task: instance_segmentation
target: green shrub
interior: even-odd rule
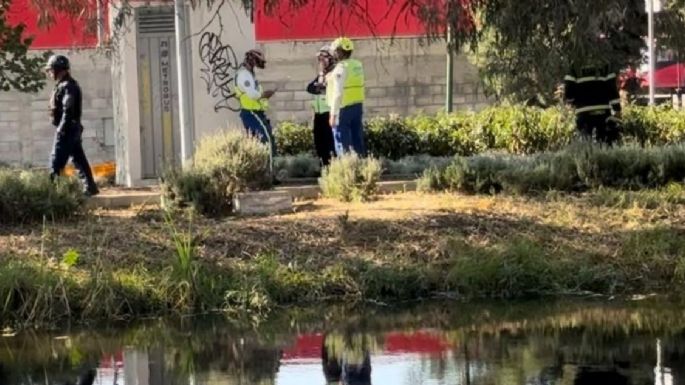
[[[624,110],[623,114],[624,130],[624,134],[629,140],[631,139],[641,145],[656,146],[668,144],[679,143],[685,140],[685,112],[672,109],[666,106],[661,106],[657,107],[631,107]]]
[[[537,244],[529,240],[521,238],[516,240],[509,246],[503,249],[489,249],[475,250],[461,239],[451,239],[449,245],[453,260],[447,279],[450,285],[456,289],[459,294],[469,297],[478,297],[485,296],[506,298],[525,295],[535,295],[561,291],[561,284],[557,278],[564,275],[558,273],[563,267],[563,261],[557,260],[552,261],[547,255],[547,251],[543,249]]]
[[[369,151],[376,156],[395,160],[408,156],[423,154],[435,156],[468,156],[494,150],[500,150],[513,154],[527,154],[560,150],[572,141],[575,135],[575,114],[570,108],[560,107],[544,109],[519,105],[502,105],[491,107],[477,113],[464,111],[447,114],[425,115],[421,114],[407,117],[392,116],[372,118],[365,123],[365,132]],[[658,146],[678,143],[685,140],[685,112],[665,107],[649,107],[627,106],[623,112],[625,142],[649,146]],[[294,155],[306,152],[311,153],[313,149],[313,135],[310,126],[283,123],[276,134],[280,154]]]
[[[320,160],[313,155],[304,153],[293,156],[288,156],[276,157],[274,161],[274,169],[276,174],[280,179],[295,178],[308,178],[319,177],[321,172],[321,167]],[[380,159],[382,164],[383,174],[395,176],[400,175],[419,175],[428,168],[433,167],[444,167],[448,165],[453,157],[435,157],[427,155],[418,155],[416,156],[408,156],[397,160],[393,160],[384,158]]]
[[[288,155],[289,156],[276,157],[274,161],[274,169],[276,174],[280,179],[293,178],[311,178],[320,176],[321,170],[321,164],[319,158],[307,153],[302,153],[294,156]]]
[[[416,156],[407,156],[397,160],[385,159],[386,158],[381,159],[383,167],[383,173],[389,175],[408,175],[412,174],[416,175],[420,174],[426,169],[434,167],[444,167],[448,165],[452,159],[452,157],[438,157],[426,155],[418,155]]]
[[[405,119],[395,116],[391,116],[387,118],[374,118],[367,122],[365,126],[365,133],[368,151],[378,157],[383,157],[395,160],[407,155],[413,155],[419,153],[419,138],[417,134],[411,127],[407,125]]]
[[[626,189],[635,189],[659,187],[674,182],[682,182],[685,178],[685,146],[675,145],[661,147],[641,148],[634,146],[604,148],[585,143],[572,146],[563,151],[521,156],[495,154],[456,158],[450,165],[441,169],[432,168],[425,171],[420,184],[422,188],[436,190],[446,189],[471,193],[496,193],[502,191],[513,193],[528,193],[550,191],[579,191],[592,188],[606,187]]]
[[[191,168],[186,170],[178,169],[172,169],[164,173],[162,180],[162,189],[163,205],[170,208],[180,208],[191,207],[201,213],[209,215],[217,215],[230,211],[230,202],[224,198],[222,191],[218,190],[216,184],[211,183],[208,176],[201,173],[197,170]]]
[[[79,182],[73,178],[58,178],[55,183],[51,182],[47,173],[34,171],[22,171],[3,167],[0,171],[0,217],[0,221],[7,223],[17,223],[42,220],[44,216],[49,219],[64,219],[79,213],[84,201],[82,190]]]
[[[308,125],[298,124],[290,122],[281,122],[274,133],[278,155],[297,155],[303,153],[314,153],[313,129]]]
[[[447,188],[447,183],[445,179],[445,174],[440,167],[434,167],[429,168],[424,171],[422,175],[417,181],[417,190],[421,192],[441,191]]]
[[[344,155],[333,160],[330,165],[322,171],[322,176],[319,181],[324,196],[332,198],[336,198],[346,202],[355,200],[360,201],[368,201],[377,193],[377,186],[382,170],[380,161],[373,158],[360,158],[355,153]]]
[[[270,183],[269,148],[257,139],[240,132],[231,131],[205,137],[196,148],[192,166],[186,169],[168,170],[162,179],[163,190],[166,202],[178,206],[190,205],[199,211],[206,214],[215,214],[224,213],[230,210],[233,196],[237,192],[270,188]]]

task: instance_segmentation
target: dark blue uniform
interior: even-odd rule
[[[594,66],[590,65],[576,69],[574,68],[566,75],[564,83],[565,89],[565,100],[575,108],[577,130],[584,136],[592,138],[593,132],[600,143],[611,145],[620,139],[620,120],[617,115],[621,114],[621,107],[617,84],[616,72],[612,71],[606,66]]]
[[[98,190],[82,145],[82,136],[83,128],[81,124],[82,104],[82,94],[79,84],[68,74],[55,87],[51,100],[52,125],[56,127],[54,143],[51,159],[51,178],[59,176],[65,167],[70,156],[84,185],[85,193],[96,194]]]

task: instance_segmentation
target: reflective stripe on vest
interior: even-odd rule
[[[330,107],[333,103],[335,96],[333,95],[334,91],[334,87],[332,85],[334,81],[333,76],[333,70],[326,75],[326,85],[327,83],[326,92],[326,104]]]
[[[364,83],[365,83],[363,67],[361,62],[355,59],[348,59],[341,62],[345,69],[347,74],[344,86],[342,101],[342,107],[346,107],[355,104],[361,103],[365,101]]]
[[[608,75],[604,77],[600,76],[589,76],[577,78],[573,76],[567,74],[564,78],[565,81],[568,81],[578,83],[582,83],[594,81],[606,81],[617,78],[615,73],[609,73]]]
[[[255,100],[251,98],[236,85],[235,91],[240,103],[241,109],[245,110],[256,111],[266,111],[268,108],[268,99],[263,99]],[[258,84],[257,88],[260,94],[263,92],[262,86]]]
[[[312,104],[313,109],[316,114],[320,114],[324,113],[329,112],[330,109],[327,103],[326,96],[324,95],[315,95]]]
[[[594,106],[589,106],[578,108],[575,110],[576,114],[586,113],[589,112],[602,111],[611,110],[611,106],[609,105],[592,105]]]

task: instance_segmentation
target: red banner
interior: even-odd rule
[[[95,47],[97,44],[97,37],[95,33],[87,33],[85,25],[87,21],[78,19],[71,19],[67,16],[58,14],[54,15],[54,22],[48,27],[44,28],[38,27],[38,11],[30,4],[30,0],[13,0],[11,5],[7,13],[8,22],[12,25],[17,25],[21,23],[25,24],[25,37],[34,37],[31,49],[62,49]],[[93,11],[97,8],[93,2]]]
[[[273,9],[265,10],[265,4],[274,2],[271,0],[255,0],[256,6],[254,16],[256,37],[257,41],[321,40],[344,36],[355,38],[386,37],[395,36],[405,37],[410,36],[422,36],[425,32],[424,24],[408,9],[403,9],[400,1],[388,0],[353,0],[344,5],[339,1],[332,1],[310,0],[307,5],[296,8],[290,6],[290,1],[280,1]]]

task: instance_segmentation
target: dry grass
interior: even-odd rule
[[[296,203],[296,213],[277,216],[220,220],[196,218],[199,256],[204,261],[221,265],[238,260],[244,261],[264,253],[271,253],[283,262],[315,263],[320,266],[344,259],[361,259],[378,262],[385,260],[412,263],[424,261],[438,261],[446,256],[446,241],[453,237],[464,238],[474,246],[486,246],[505,242],[514,237],[524,237],[546,247],[570,247],[611,257],[629,233],[663,227],[681,229],[685,223],[685,209],[679,205],[647,210],[639,208],[617,209],[596,206],[584,197],[571,197],[538,199],[407,193],[380,197],[376,202],[343,204],[329,199]],[[84,257],[84,264],[101,258],[113,264],[142,264],[153,266],[166,263],[166,259],[158,256],[171,252],[173,246],[166,232],[162,215],[154,210],[121,210],[113,211],[99,210],[91,218],[69,223],[48,224],[46,231],[37,226],[0,228],[0,250],[6,250],[19,257],[58,256],[70,249],[77,249]]]
[[[379,197],[375,202],[343,204],[330,199],[297,203],[295,213],[266,217],[213,219],[194,217],[191,233],[186,219],[165,217],[159,209],[99,210],[77,221],[31,226],[0,227],[0,298],[10,306],[0,310],[0,316],[24,323],[48,323],[67,320],[86,321],[103,317],[125,319],[166,313],[183,314],[214,310],[266,313],[275,305],[332,300],[355,301],[367,299],[406,300],[436,296],[461,297],[521,297],[544,294],[675,292],[685,286],[685,208],[679,198],[648,209],[641,206],[637,196],[630,207],[610,193],[604,201],[595,194],[581,196],[551,195],[540,198],[493,197],[406,193]],[[70,266],[62,267],[67,255],[76,256]],[[170,225],[182,232],[170,236]],[[607,207],[600,204],[605,202],[618,205]]]

